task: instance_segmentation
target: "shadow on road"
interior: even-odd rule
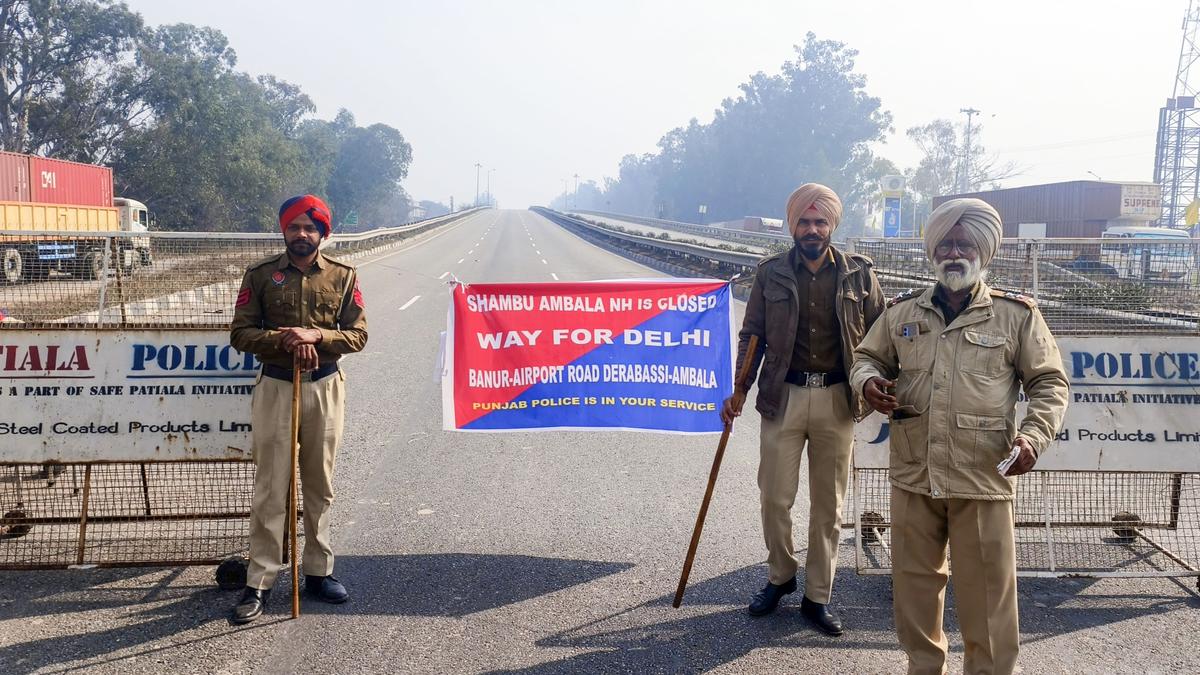
[[[606,562],[514,555],[497,555],[455,553],[443,554],[383,556],[338,556],[336,575],[346,584],[352,595],[351,602],[341,606],[311,602],[305,603],[304,611],[311,613],[360,614],[441,617],[460,617],[521,602],[618,573],[633,567],[632,563]]]
[[[210,640],[234,631],[269,627],[286,618],[289,611],[290,576],[280,576],[265,617],[246,627],[233,627],[227,619],[239,592],[223,592],[215,586],[172,586],[182,567],[152,584],[139,584],[135,579],[148,573],[147,567],[81,571],[1,572],[4,583],[0,596],[0,620],[54,620],[56,616],[118,609],[120,614],[96,618],[85,632],[44,638],[8,646],[0,651],[0,672],[27,672],[72,662],[116,662],[130,657],[129,648],[143,655],[197,641]],[[353,596],[347,604],[335,606],[304,599],[303,615],[350,614],[439,617],[459,617],[524,601],[626,570],[633,564],[512,555],[434,554],[430,555],[339,556],[336,574],[347,583]],[[102,658],[118,651],[126,652],[110,659]],[[222,627],[213,635],[212,623]]]
[[[716,577],[688,589],[683,605],[725,608],[698,616],[686,616],[670,607],[672,595],[664,595],[650,602],[537,641],[537,647],[586,649],[590,652],[523,669],[497,672],[533,674],[592,672],[705,672],[736,660],[759,648],[819,648],[901,651],[894,635],[890,576],[856,576],[840,571],[834,603],[848,629],[842,638],[829,638],[811,628],[799,613],[800,592],[787,597],[776,613],[767,617],[750,617],[744,609],[750,595],[764,583],[766,568],[757,564]],[[1200,607],[1200,600],[1190,591],[1186,596],[1084,594],[1096,579],[1022,579],[1019,584],[1022,642],[1030,642],[1158,613]],[[958,633],[952,587],[947,590],[946,631],[952,634]],[[961,644],[951,648],[961,653]]]

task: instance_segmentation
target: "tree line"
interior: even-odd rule
[[[928,215],[932,197],[957,192],[964,169],[969,192],[1015,174],[1015,166],[999,164],[978,142],[979,124],[974,126],[970,147],[964,145],[958,125],[941,119],[905,132],[924,153],[918,165],[903,171],[873,150],[892,130],[892,119],[879,98],[868,95],[865,76],[854,71],[857,51],[838,41],[818,39],[811,31],[776,76],[758,72],[739,87],[741,95],[723,100],[710,123],[704,124],[693,118],[687,126],[671,130],[659,140],[656,152],[623,157],[616,178],[582,181],[553,199],[552,208],[604,211],[693,222],[715,222],[751,216],[782,218],[787,195],[798,185],[810,181],[827,184],[840,194],[845,210],[839,236],[863,235],[872,211],[881,207],[880,180],[885,175],[906,175],[908,191],[902,215],[910,223]]]
[[[314,118],[315,104],[298,86],[269,75],[254,77],[237,70],[237,55],[221,31],[187,24],[147,27],[141,16],[115,0],[0,0],[0,149],[112,166],[116,194],[144,201],[155,214],[158,229],[217,231],[275,231],[278,205],[287,196],[310,192],[325,197],[334,211],[336,227],[349,230],[398,224],[406,221],[411,203],[400,185],[412,161],[412,148],[396,128],[378,123],[360,127],[352,113],[342,108],[332,121]]]

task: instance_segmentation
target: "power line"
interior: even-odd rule
[[[998,154],[1007,154],[1030,151],[1063,148],[1099,143],[1111,142],[1136,138],[1142,138],[1154,135],[1155,131],[1151,130],[1117,135],[1065,141],[1039,145],[1006,148],[994,151]]]

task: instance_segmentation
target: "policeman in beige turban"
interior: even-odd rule
[[[836,194],[826,186],[809,182],[793,192],[786,204],[786,219],[795,244],[790,251],[766,258],[759,263],[740,334],[738,363],[743,362],[751,335],[760,338],[747,383],[725,402],[721,416],[727,423],[740,414],[750,385],[758,378],[756,408],[761,415],[759,484],[764,537],[768,554],[768,584],[752,598],[748,613],[757,616],[773,612],[783,596],[796,591],[799,564],[792,529],[791,510],[797,494],[802,456],[808,455],[810,508],[802,612],[823,633],[841,635],[842,621],[829,609],[839,544],[842,502],[847,488],[854,422],[871,412],[859,394],[846,384],[853,351],[883,309],[884,299],[869,258],[832,247],[831,236],[841,220],[842,206]]]
[[[935,272],[936,286],[894,298],[855,352],[850,385],[876,410],[889,416],[892,548],[894,613],[899,641],[907,654],[910,673],[945,673],[947,641],[943,628],[944,595],[949,573],[947,546],[952,559],[957,613],[964,641],[964,671],[970,673],[1013,673],[1019,648],[1019,636],[1013,516],[1014,477],[1029,471],[1058,431],[1067,405],[1068,383],[1056,342],[1031,298],[990,288],[983,277],[1001,242],[1001,219],[991,206],[978,199],[953,199],[931,213],[924,243]],[[1028,398],[1028,410],[1018,424],[1014,407],[1022,387]],[[998,466],[1015,448],[1018,457],[1010,467]]]

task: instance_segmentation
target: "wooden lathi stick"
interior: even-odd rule
[[[732,422],[727,422],[724,427],[713,461],[707,486],[694,528],[677,589],[672,603],[675,608],[680,607],[692,566],[723,457],[732,428]],[[735,391],[743,387],[748,377],[757,347],[759,337],[752,335],[749,340],[748,348],[741,364],[735,386]]]
[[[299,457],[299,437],[301,378],[301,368],[298,360],[293,367],[293,385],[291,419],[291,439],[289,495],[290,507],[287,514],[289,520],[290,556],[292,584],[292,602],[291,617],[296,618],[300,616],[297,522],[297,469]]]

